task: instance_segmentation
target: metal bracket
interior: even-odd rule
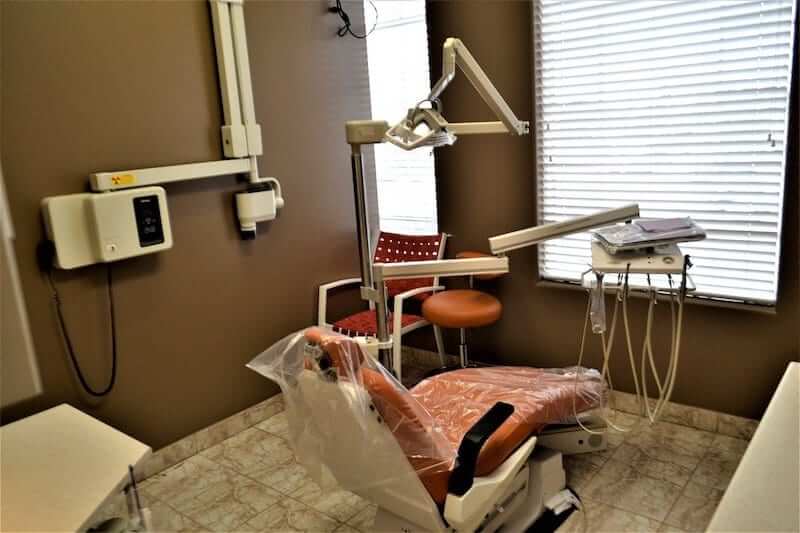
[[[362,299],[368,301],[377,302],[379,295],[378,291],[371,287],[366,286],[362,286],[360,289],[360,294]]]

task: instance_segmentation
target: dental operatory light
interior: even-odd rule
[[[453,144],[459,135],[502,133],[509,133],[515,135],[524,135],[529,133],[529,122],[519,120],[475,59],[461,40],[457,38],[448,38],[443,45],[443,73],[427,97],[410,109],[404,119],[389,129],[385,135],[386,140],[406,150],[411,150],[424,146],[441,146]],[[449,123],[442,114],[441,95],[456,76],[456,67],[460,68],[471,84],[499,120],[488,122]]]

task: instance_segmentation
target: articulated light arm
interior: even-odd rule
[[[639,216],[639,204],[629,204],[629,205],[559,222],[541,225],[488,238],[492,254],[501,254],[521,248],[538,244],[545,241],[619,222],[628,221]]]
[[[421,103],[409,110],[405,119],[391,128],[386,134],[386,140],[406,150],[411,150],[421,146],[439,146],[455,143],[456,135],[502,133],[524,135],[529,133],[529,122],[519,120],[475,59],[460,39],[448,37],[443,48],[443,73],[424,102],[428,102],[432,107],[420,107]],[[487,105],[500,120],[491,122],[449,123],[440,113],[439,97],[455,77],[456,67],[460,68],[475,89]],[[425,131],[419,132],[418,127],[425,125]]]
[[[461,40],[457,38],[448,38],[443,47],[443,74],[432,90],[428,100],[434,101],[438,99],[441,94],[455,77],[456,65],[460,68],[477,92],[488,106],[500,120],[504,126],[504,131],[518,135],[523,135],[529,133],[529,123],[518,119],[504,99],[475,59]],[[462,134],[475,133],[483,133],[483,131],[477,131],[486,126],[470,129],[471,125],[491,124],[495,125],[498,123],[465,123],[461,124],[449,124],[451,130],[455,131],[460,129]]]

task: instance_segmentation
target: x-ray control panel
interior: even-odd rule
[[[153,186],[100,193],[85,193],[45,198],[42,203],[43,214],[48,238],[54,243],[56,251],[55,263],[59,268],[70,269],[101,262],[109,262],[156,252],[171,248],[172,237],[165,191],[162,187]]]
[[[146,247],[164,243],[164,233],[161,218],[158,195],[141,196],[133,198],[133,203],[139,241],[141,247]]]

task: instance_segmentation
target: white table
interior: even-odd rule
[[[711,521],[708,531],[727,532],[731,531],[786,532],[800,532],[800,363],[792,362],[788,367],[772,398],[764,415]]]
[[[0,525],[3,531],[80,531],[91,525],[86,523],[109,497],[122,489],[128,480],[128,465],[138,465],[150,452],[150,447],[66,404],[58,406],[0,428]]]

